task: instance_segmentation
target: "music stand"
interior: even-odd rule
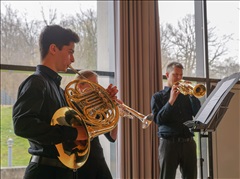
[[[235,84],[239,81],[240,77],[240,73],[235,73],[230,76],[223,79],[217,83],[216,87],[212,88],[212,91],[203,104],[195,117],[193,121],[188,121],[184,123],[187,126],[193,131],[204,132],[210,132],[209,135],[213,131],[215,131],[227,110],[231,99],[233,97],[234,93],[230,92],[230,91]],[[202,169],[202,164],[203,160],[201,157],[201,179],[203,174]],[[210,177],[211,178],[213,178],[213,171],[211,166],[210,168],[210,173],[212,173]],[[210,150],[209,154],[213,153],[211,152],[212,148],[210,148]],[[211,140],[211,139],[208,134],[207,137]],[[201,154],[201,146],[200,148],[200,156]],[[200,147],[201,145],[201,139],[200,141]],[[203,135],[205,137],[207,136]],[[201,138],[201,133],[200,136]],[[208,161],[211,162],[213,161]]]

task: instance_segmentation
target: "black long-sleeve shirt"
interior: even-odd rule
[[[90,148],[91,148],[90,150],[89,159],[103,159],[104,157],[103,149],[101,144],[99,140],[99,137],[98,136],[96,137],[91,141]],[[113,142],[115,142],[115,140],[111,138],[110,133],[111,132],[108,132],[104,134],[105,136],[108,140],[108,141]]]
[[[161,137],[165,138],[172,137],[181,137],[185,138],[193,136],[193,134],[183,123],[190,120],[193,120],[193,116],[195,116],[200,108],[201,106],[199,99],[193,96],[187,95],[179,94],[173,106],[168,102],[170,95],[171,88],[169,87],[165,87],[164,89],[156,93],[152,96],[151,103],[151,107],[154,118],[155,123],[158,125],[158,136]]]
[[[64,96],[64,92],[62,88],[60,88],[61,77],[55,72],[49,68],[42,65],[38,65],[35,73],[28,77],[20,86],[18,92],[18,97],[16,102],[13,107],[13,119],[14,131],[16,135],[23,137],[28,139],[30,144],[29,153],[31,154],[55,158],[58,156],[58,152],[55,146],[55,144],[72,141],[76,140],[77,134],[77,129],[68,126],[54,125],[50,125],[52,117],[57,110],[62,107],[67,106]]]

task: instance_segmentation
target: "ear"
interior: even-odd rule
[[[169,72],[166,72],[166,76],[168,79],[169,75]]]
[[[51,44],[49,47],[49,51],[51,54],[55,54],[57,49],[56,45],[55,44]]]

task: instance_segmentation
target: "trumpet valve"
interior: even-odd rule
[[[119,108],[119,115],[122,117],[126,117],[127,118],[132,119],[135,117],[128,112],[121,108]]]

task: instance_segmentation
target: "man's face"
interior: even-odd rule
[[[167,81],[168,86],[171,87],[178,81],[182,79],[183,75],[183,70],[181,68],[175,67],[174,67],[173,71],[169,72],[166,73]]]
[[[56,54],[57,56],[57,63],[56,61],[57,65],[55,66],[57,66],[57,70],[60,71],[66,71],[69,65],[74,62],[74,58],[73,53],[74,55],[74,48],[75,44],[72,42],[67,46],[63,46],[62,50],[58,50]]]

